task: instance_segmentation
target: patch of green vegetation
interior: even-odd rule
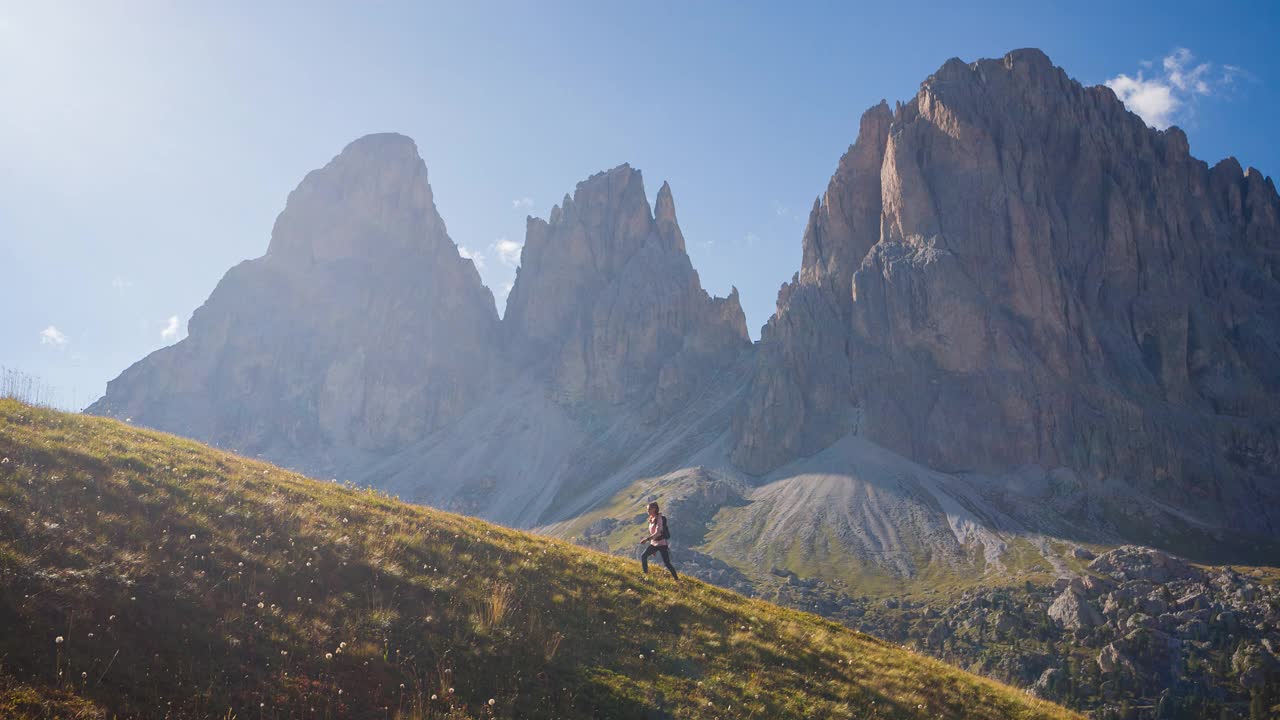
[[[0,399],[0,655],[0,715],[7,717],[323,718],[670,717],[1068,718],[1075,715],[1017,691],[807,614],[788,610],[691,580],[675,585],[660,575],[641,577],[633,562],[464,517],[401,503],[371,491],[317,481],[189,441],[99,418],[62,414]]]
[[[907,561],[917,572],[909,577],[882,566],[853,556],[830,527],[823,528],[823,534],[809,543],[792,542],[771,544],[759,549],[737,547],[735,538],[760,537],[769,518],[736,505],[719,509],[702,535],[681,523],[679,540],[692,549],[714,557],[750,579],[765,597],[781,580],[770,572],[775,569],[795,574],[799,578],[818,578],[854,598],[914,598],[931,601],[951,597],[972,589],[1010,587],[1029,581],[1050,584],[1059,573],[1031,539],[1010,535],[997,567],[988,567],[981,546],[964,547],[964,558],[933,558],[925,545],[908,543]],[[605,545],[610,552],[628,556],[643,532],[643,506],[653,497],[667,508],[672,497],[684,491],[679,480],[645,478],[621,490],[598,509],[547,529],[553,536],[578,541],[586,536],[588,528],[605,519],[617,522],[606,534],[591,536],[592,546]],[[1053,543],[1050,550],[1075,571],[1084,573],[1088,562],[1072,556],[1067,543]],[[1108,548],[1094,548],[1099,553]]]
[[[1012,580],[1001,576],[983,576],[983,553],[980,548],[966,548],[964,558],[934,558],[923,544],[909,543],[905,563],[916,570],[914,575],[903,575],[890,568],[854,556],[829,526],[810,543],[780,543],[767,546],[761,558],[747,557],[732,544],[735,537],[759,537],[764,527],[743,527],[747,522],[764,523],[768,518],[728,508],[717,515],[704,545],[696,549],[712,555],[756,581],[766,585],[773,582],[769,576],[774,568],[792,573],[801,578],[819,578],[835,585],[851,596],[877,598],[921,596],[960,592],[969,588]]]

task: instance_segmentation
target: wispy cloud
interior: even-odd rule
[[[458,246],[459,253],[462,258],[472,260],[477,269],[483,269],[485,266],[485,255],[481,252],[474,251],[464,246]]]
[[[523,198],[516,199],[512,201],[512,207],[516,210],[528,210],[532,208],[535,202],[529,197],[521,197]]]
[[[807,222],[807,216],[795,211],[791,206],[782,204],[781,202],[774,201],[775,213],[777,217],[792,221],[797,221],[803,223]]]
[[[758,235],[752,232],[747,232],[744,238],[744,242],[749,246],[753,246],[759,239]]]
[[[69,341],[68,336],[53,325],[50,325],[40,332],[40,345],[46,345],[61,346],[66,345]]]
[[[167,342],[176,339],[179,333],[179,319],[177,315],[169,316],[166,326],[160,331],[161,339]]]
[[[520,261],[521,253],[523,247],[522,243],[510,240],[504,237],[497,240],[492,246],[493,251],[495,252],[499,260],[513,267],[519,265]]]
[[[118,291],[122,291],[133,286],[133,282],[119,275],[117,275],[112,278],[111,285],[112,288]]]
[[[1188,48],[1176,48],[1173,52],[1161,59],[1158,70],[1154,62],[1144,60],[1139,63],[1147,71],[1156,71],[1150,77],[1141,69],[1133,76],[1122,73],[1107,80],[1105,84],[1114,91],[1130,110],[1139,115],[1147,124],[1159,129],[1165,129],[1176,122],[1189,120],[1198,98],[1220,94],[1231,88],[1244,72],[1237,66],[1198,61]]]

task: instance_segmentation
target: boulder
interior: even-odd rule
[[[1034,684],[1031,689],[1034,694],[1042,698],[1051,699],[1057,696],[1059,686],[1065,681],[1066,677],[1065,673],[1059,668],[1050,667],[1044,670]]]
[[[1233,672],[1237,675],[1238,682],[1247,691],[1251,692],[1264,686],[1267,682],[1269,677],[1279,669],[1275,657],[1258,644],[1249,643],[1241,645],[1233,655],[1231,660]]]
[[[1051,620],[1060,627],[1073,630],[1086,629],[1102,624],[1104,620],[1102,616],[1084,595],[1073,588],[1068,587],[1053,601],[1048,610],[1048,614]]]

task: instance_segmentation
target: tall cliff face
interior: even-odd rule
[[[504,357],[511,372],[500,390],[479,402],[457,422],[355,477],[413,500],[525,527],[561,520],[586,512],[653,468],[678,467],[724,434],[750,364],[750,344],[736,290],[726,298],[712,298],[704,291],[686,253],[670,187],[664,184],[651,211],[639,172],[625,165],[586,179],[545,220],[530,218],[520,266],[502,324]]]
[[[857,139],[841,159],[824,195],[814,203],[802,241],[802,267],[779,291],[776,311],[763,329],[757,367],[744,408],[734,419],[734,461],[752,473],[769,470],[789,459],[812,455],[856,428],[848,347],[852,276],[871,247],[878,241],[881,210],[880,168],[883,162],[892,113],[883,101],[863,114]]]
[[[640,172],[625,164],[579,183],[574,193],[553,209],[548,220],[529,218],[518,276],[508,299],[502,327],[513,356],[550,380],[555,396],[563,402],[616,404],[630,400],[651,401],[669,409],[688,397],[702,371],[732,362],[750,343],[736,289],[726,298],[713,298],[704,291],[686,253],[669,185],[663,184],[651,213]]]
[[[345,453],[393,449],[418,439],[462,415],[476,398],[488,392],[499,343],[499,324],[493,300],[471,261],[460,257],[435,207],[425,165],[409,137],[387,134],[366,136],[350,144],[324,168],[311,172],[291,195],[275,226],[266,256],[233,267],[190,320],[188,337],[141,360],[108,385],[107,393],[88,412],[111,415],[321,472]]]
[[[804,268],[779,294],[779,311],[766,328],[755,381],[735,425],[735,461],[757,473],[825,446],[849,430],[940,470],[1001,473],[1026,464],[1071,468],[1093,478],[1122,478],[1159,499],[1215,522],[1241,522],[1253,532],[1274,532],[1280,525],[1274,510],[1256,507],[1279,494],[1274,468],[1280,452],[1280,206],[1272,181],[1228,159],[1212,168],[1191,157],[1181,130],[1152,131],[1105,87],[1081,87],[1038,51],[1016,51],[999,60],[947,63],[889,120],[886,106],[873,108],[811,219],[805,239]]]

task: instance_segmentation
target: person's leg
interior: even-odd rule
[[[642,571],[647,574],[648,570],[647,562],[649,557],[657,551],[656,546],[649,545],[641,555]]]
[[[657,549],[661,554],[664,564],[671,574],[673,578],[678,580],[678,576],[676,570],[670,560],[669,548],[666,546],[658,546]]]

